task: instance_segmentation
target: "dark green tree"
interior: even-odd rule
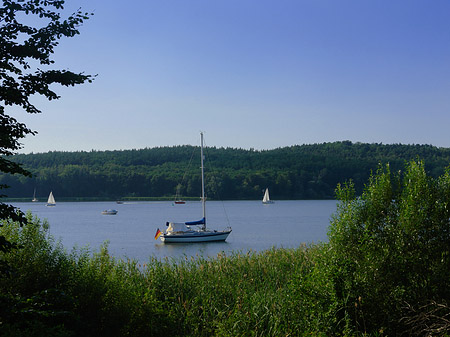
[[[92,81],[94,76],[63,70],[53,69],[54,61],[51,56],[62,37],[72,37],[79,34],[79,26],[92,15],[78,10],[67,18],[62,17],[65,0],[3,0],[0,9],[0,154],[0,172],[30,176],[31,174],[20,165],[7,158],[15,153],[23,146],[20,142],[26,135],[33,135],[37,133],[9,115],[7,109],[11,107],[21,107],[28,113],[41,113],[39,109],[31,103],[30,98],[34,95],[40,95],[50,100],[59,99],[58,95],[50,88],[52,84],[59,84],[65,86],[72,86]],[[3,220],[10,219],[25,224],[26,219],[21,211],[9,205],[0,202],[0,226]],[[13,246],[4,237],[0,236],[0,251],[10,250]],[[0,189],[8,187],[3,184]],[[33,22],[33,26],[28,25],[29,22]]]

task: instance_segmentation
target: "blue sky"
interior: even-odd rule
[[[22,152],[30,152],[127,149],[188,144],[198,145],[199,131],[204,131],[208,146],[266,149],[295,145],[350,140],[354,142],[380,143],[427,144],[450,148],[450,2],[446,0],[421,1],[411,0],[386,1],[344,0],[137,0],[123,1],[97,0],[67,0],[67,14],[78,7],[95,13],[80,29],[82,35],[61,41],[54,58],[57,67],[99,75],[93,83],[71,88],[54,88],[62,97],[57,101],[47,102],[36,97],[34,101],[44,112],[39,115],[28,115],[18,110],[13,116],[39,132],[37,136],[26,138]]]

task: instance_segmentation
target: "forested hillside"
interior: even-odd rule
[[[441,175],[450,162],[450,149],[424,145],[400,145],[366,144],[344,141],[340,142],[295,146],[262,151],[228,148],[207,148],[205,165],[207,182],[206,191],[209,199],[260,199],[264,188],[269,187],[272,199],[317,199],[334,198],[334,191],[337,183],[352,179],[355,184],[357,192],[361,192],[369,177],[371,170],[375,170],[379,163],[390,163],[392,171],[399,170],[404,167],[405,161],[418,158],[423,159],[427,165],[426,169],[432,177]],[[33,178],[5,175],[0,175],[0,184],[6,184],[12,187],[5,192],[10,198],[31,198],[36,187],[37,197],[43,200],[52,189],[58,199],[82,197],[87,198],[112,199],[146,197],[173,197],[179,184],[182,197],[199,197],[200,193],[199,147],[189,146],[169,147],[149,148],[137,150],[76,152],[56,152],[16,155],[13,160],[20,163],[34,174]]]

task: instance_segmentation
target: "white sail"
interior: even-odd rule
[[[274,202],[270,200],[269,192],[268,188],[266,188],[262,202],[265,204],[273,203]]]
[[[38,200],[36,197],[36,189],[35,187],[34,192],[32,202],[37,202]]]
[[[181,185],[178,185],[176,189],[175,202],[175,204],[185,204],[185,202],[181,197],[180,191],[181,187]]]
[[[51,191],[48,199],[47,204],[48,205],[56,205],[56,203],[52,192]]]
[[[263,199],[263,202],[266,202],[270,200],[269,193],[269,192],[268,188],[266,188]]]

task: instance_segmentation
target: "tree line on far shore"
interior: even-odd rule
[[[372,171],[376,170],[379,164],[389,164],[393,171],[401,170],[406,162],[421,157],[427,164],[427,172],[434,177],[441,175],[450,162],[450,149],[427,145],[377,144],[355,143],[348,141],[294,146],[261,151],[230,148],[221,148],[211,147],[206,149],[206,193],[209,199],[231,200],[260,199],[266,186],[270,189],[272,199],[332,199],[337,184],[352,179],[357,193],[361,193]],[[195,198],[200,196],[200,148],[195,146],[183,146],[148,148],[136,150],[73,152],[54,152],[16,155],[12,159],[34,174],[32,178],[7,174],[0,174],[0,183],[13,187],[5,191],[9,198],[31,198],[35,189],[37,197],[44,199],[51,190],[60,198],[75,198],[79,197],[103,199],[142,198],[148,197],[159,198],[174,198],[178,187],[181,196],[187,198]]]

